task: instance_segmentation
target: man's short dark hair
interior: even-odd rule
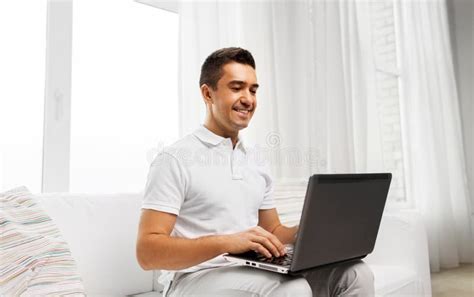
[[[223,76],[222,70],[223,66],[229,63],[234,62],[251,66],[252,68],[256,69],[255,62],[253,57],[251,53],[247,50],[241,48],[235,47],[230,47],[228,48],[224,48],[217,50],[207,57],[201,68],[201,74],[199,83],[201,87],[204,83],[209,86],[213,89],[217,89],[217,82]]]

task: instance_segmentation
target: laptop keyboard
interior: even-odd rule
[[[260,262],[272,264],[277,265],[285,266],[289,266],[290,265],[292,260],[293,254],[292,252],[288,252],[284,255],[286,256],[278,257],[274,257],[268,258],[258,253],[255,260]]]

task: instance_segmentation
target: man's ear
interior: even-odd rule
[[[205,100],[206,105],[214,103],[211,95],[211,89],[207,84],[203,84],[201,87],[201,92],[204,102]]]

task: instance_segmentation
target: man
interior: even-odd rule
[[[254,60],[249,51],[239,48],[223,48],[212,53],[202,65],[200,81],[201,94],[207,109],[204,125],[158,154],[151,166],[145,193],[137,243],[137,259],[144,270],[163,269],[160,280],[165,286],[165,296],[370,296],[374,294],[372,273],[363,262],[353,262],[314,270],[300,277],[284,275],[230,264],[221,256],[225,253],[240,253],[252,250],[269,257],[274,256],[278,257],[285,254],[285,244],[294,243],[297,227],[286,227],[281,224],[272,198],[273,184],[266,166],[253,160],[239,136],[239,131],[247,127],[257,108],[256,94],[258,87]]]

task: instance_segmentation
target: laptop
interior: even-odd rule
[[[309,178],[302,214],[296,239],[294,246],[288,246],[286,256],[268,258],[253,251],[240,254],[229,254],[223,255],[227,260],[256,268],[284,274],[300,274],[307,270],[321,266],[342,262],[361,259],[373,251],[392,176],[391,173],[366,173],[362,174],[315,174]]]

